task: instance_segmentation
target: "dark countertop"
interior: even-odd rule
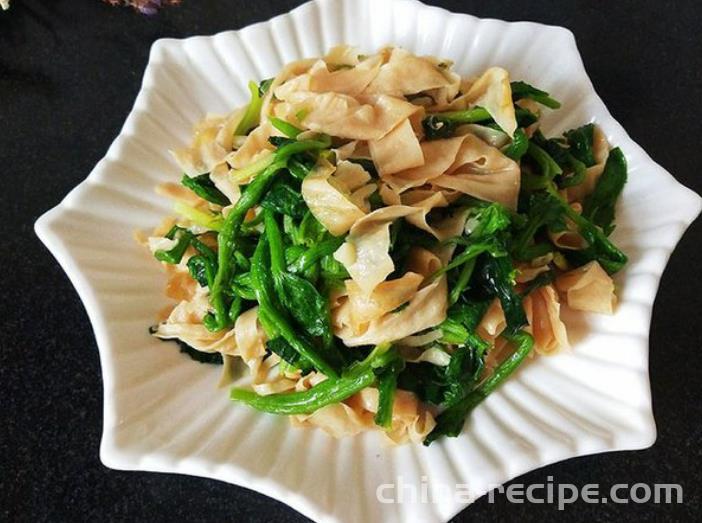
[[[66,277],[32,232],[33,221],[87,176],[118,132],[137,94],[151,43],[159,37],[181,37],[241,27],[286,11],[300,3],[293,0],[183,1],[183,6],[165,9],[155,17],[140,16],[127,9],[113,9],[95,0],[13,0],[12,10],[0,14],[0,156],[3,168],[0,213],[2,252],[0,326],[0,519],[22,521],[146,520],[153,521],[306,521],[294,511],[257,493],[212,480],[163,474],[110,471],[98,459],[102,412],[101,378],[96,346],[86,312]],[[696,0],[668,2],[622,0],[615,2],[553,0],[539,2],[456,0],[431,3],[485,17],[535,21],[566,26],[575,33],[588,72],[609,109],[643,148],[687,186],[702,193],[699,162],[702,103],[702,39],[699,34],[702,6]],[[662,520],[691,520],[700,513],[702,414],[702,332],[697,324],[702,308],[702,280],[697,269],[702,263],[702,222],[696,222],[682,239],[663,277],[653,313],[650,366],[658,440],[649,450],[604,454],[570,460],[528,473],[518,481],[543,483],[549,475],[557,482],[588,483],[679,483],[686,489],[683,505],[589,505],[579,502],[560,513],[555,505],[508,504],[502,496],[493,506],[483,498],[462,513],[458,520]]]

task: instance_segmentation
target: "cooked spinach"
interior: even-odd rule
[[[432,139],[447,138],[453,136],[457,126],[465,124],[491,121],[492,118],[488,111],[481,107],[474,108],[461,111],[454,111],[432,114],[423,119],[422,124],[427,139]]]
[[[259,124],[259,117],[263,101],[263,97],[270,83],[264,81],[260,86],[251,80],[248,85],[251,98],[249,103],[242,118],[238,124],[234,134],[237,135],[246,135],[248,132]]]
[[[533,343],[533,339],[530,334],[521,331],[505,337],[515,346],[514,352],[493,371],[491,375],[465,397],[442,412],[436,419],[437,424],[430,434],[424,439],[424,445],[430,445],[433,441],[442,436],[455,437],[460,433],[467,417],[474,408],[478,405],[515,371],[519,367],[531,350]]]
[[[598,179],[593,192],[585,199],[582,215],[603,230],[605,235],[609,235],[614,229],[615,204],[622,191],[627,180],[627,162],[620,148],[614,148],[610,152],[602,174]]]
[[[176,225],[171,228],[164,237],[170,240],[175,240],[176,244],[170,249],[166,250],[156,250],[154,254],[155,258],[160,261],[171,264],[179,264],[185,252],[190,245],[193,235],[189,230]]]
[[[210,299],[214,312],[206,317],[206,325],[214,329],[222,329],[229,326],[226,297],[224,291],[226,284],[231,278],[234,268],[230,262],[246,215],[253,206],[258,204],[265,195],[275,178],[286,165],[291,156],[298,153],[313,150],[317,150],[329,147],[331,142],[328,138],[317,140],[304,140],[284,145],[260,162],[255,162],[249,168],[249,174],[257,173],[254,179],[246,188],[239,199],[225,219],[218,236],[218,268],[213,284],[210,288]]]
[[[381,368],[376,371],[378,394],[378,407],[374,419],[375,423],[385,429],[390,429],[392,424],[393,407],[399,374],[404,369],[405,363],[401,358],[396,358],[387,365]]]
[[[343,375],[339,377],[333,376],[305,391],[298,392],[274,394],[262,396],[248,390],[233,388],[230,394],[231,400],[243,402],[256,409],[266,412],[278,414],[304,414],[313,412],[325,406],[342,401],[359,391],[373,384],[376,380],[376,373],[382,373],[383,368],[393,363],[398,356],[388,345],[378,345],[364,360],[351,365]]]
[[[514,277],[512,264],[508,256],[497,257],[489,256],[483,256],[479,261],[479,269],[476,275],[478,282],[488,294],[498,298],[502,306],[507,324],[506,333],[511,334],[516,332],[528,322],[522,304],[521,296],[514,290]]]
[[[216,267],[211,260],[201,255],[195,255],[188,259],[187,265],[191,276],[196,280],[201,287],[208,287],[212,285],[216,271]]]
[[[565,136],[567,140],[571,154],[578,160],[588,167],[595,165],[595,161],[593,148],[594,136],[594,124],[588,124],[583,126],[566,132]]]
[[[504,154],[513,160],[518,161],[524,156],[528,150],[529,144],[529,140],[527,135],[523,128],[519,127],[515,132],[512,141],[502,149],[503,154]]]
[[[271,352],[279,356],[283,360],[293,367],[301,370],[303,374],[306,374],[313,370],[313,366],[309,361],[304,358],[282,337],[277,337],[266,341],[266,348]]]
[[[283,178],[275,181],[266,195],[261,202],[261,206],[267,209],[270,209],[280,214],[291,216],[293,218],[301,219],[307,211],[307,206],[299,190],[299,184],[293,184],[292,180]]]
[[[191,190],[197,195],[210,202],[222,206],[230,205],[229,199],[215,186],[210,177],[209,172],[195,177],[190,177],[185,174],[181,180],[181,184]]]
[[[561,105],[558,101],[554,99],[545,91],[538,89],[523,81],[512,81],[511,86],[512,96],[514,101],[526,98],[533,100],[540,104],[553,109],[558,109]]]

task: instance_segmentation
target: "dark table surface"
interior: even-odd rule
[[[188,0],[151,18],[107,6],[96,0],[13,0],[12,10],[0,14],[0,155],[2,170],[0,217],[2,253],[0,267],[0,519],[26,521],[139,520],[162,521],[306,521],[294,511],[255,492],[212,480],[172,475],[108,470],[97,459],[102,419],[102,388],[97,352],[89,320],[69,281],[33,233],[32,224],[41,213],[57,204],[70,189],[83,180],[117,134],[139,88],[151,43],[159,37],[181,37],[238,28],[289,10],[301,2],[293,0]],[[698,28],[702,7],[698,1],[499,1],[457,0],[432,2],[452,10],[509,20],[529,20],[566,26],[574,32],[588,72],[609,109],[643,148],[687,186],[702,193],[700,170],[700,116],[702,112],[702,40]],[[701,254],[702,222],[691,227],[676,250],[663,277],[653,313],[650,347],[650,366],[658,439],[653,447],[643,451],[610,453],[570,460],[528,473],[517,481],[543,483],[549,475],[564,483],[680,483],[685,490],[683,505],[588,505],[580,502],[559,513],[555,505],[508,504],[502,496],[494,506],[481,498],[456,519],[586,521],[659,519],[684,521],[700,515],[702,415],[702,330],[699,323],[702,301]]]

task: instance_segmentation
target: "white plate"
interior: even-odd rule
[[[458,499],[429,503],[382,504],[376,500],[376,488],[401,476],[404,483],[427,484],[430,497],[442,487],[466,483],[475,494],[547,463],[597,452],[648,447],[656,440],[648,375],[648,339],[651,311],[660,276],[677,241],[700,211],[701,199],[649,158],[610,115],[586,75],[571,32],[563,28],[480,19],[427,6],[412,0],[316,0],[267,22],[206,37],[160,40],[153,45],[141,90],[119,136],[86,180],[36,222],[36,231],[70,277],[86,307],[98,341],[104,381],[104,425],[100,456],[106,466],[118,469],[161,471],[210,477],[241,485],[275,498],[319,521],[446,521],[465,506]],[[246,81],[271,77],[289,60],[319,55],[336,43],[352,43],[370,52],[390,42],[415,52],[450,58],[462,75],[477,73],[491,65],[505,66],[515,79],[523,79],[549,91],[564,104],[562,110],[546,115],[544,129],[553,134],[589,121],[597,121],[613,144],[624,149],[630,168],[613,238],[631,258],[628,267],[616,277],[621,303],[614,317],[567,315],[576,343],[572,352],[531,361],[476,411],[459,438],[440,441],[427,448],[421,446],[385,447],[377,434],[335,441],[320,431],[292,429],[286,419],[262,414],[228,402],[226,391],[216,389],[218,369],[194,363],[148,335],[147,328],[164,304],[164,278],[156,262],[131,239],[133,229],[151,227],[170,211],[166,202],[153,193],[155,183],[179,178],[166,150],[188,142],[192,125],[209,112],[225,112],[247,100]]]

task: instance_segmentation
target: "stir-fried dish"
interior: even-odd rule
[[[567,329],[561,318],[561,305],[573,310],[612,314],[616,299],[611,275],[623,268],[628,259],[608,238],[614,227],[615,204],[628,177],[625,157],[592,122],[549,138],[540,129],[541,113],[561,107],[548,93],[521,81],[512,81],[507,70],[492,66],[477,77],[463,78],[452,71],[450,61],[416,56],[401,48],[386,48],[371,56],[342,45],[331,50],[326,57],[289,63],[272,79],[250,84],[250,103],[224,116],[208,116],[196,126],[192,145],[172,152],[183,173],[180,183],[162,183],[157,191],[174,200],[174,213],[151,234],[138,236],[167,270],[167,295],[177,301],[152,329],[153,336],[178,342],[182,351],[199,362],[223,364],[220,385],[227,386],[238,378],[236,360],[242,360],[251,376],[245,387],[231,388],[230,399],[265,412],[290,416],[295,425],[319,427],[337,438],[377,428],[396,444],[408,441],[429,443],[442,436],[458,436],[469,413],[532,355],[547,356],[568,348]]]

